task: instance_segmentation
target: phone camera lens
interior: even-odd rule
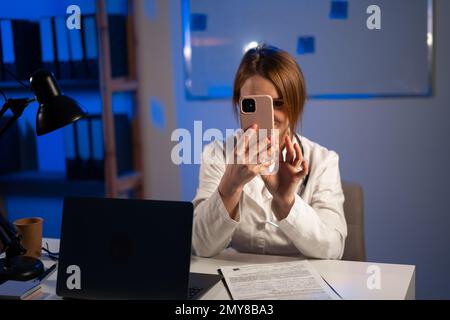
[[[251,113],[255,112],[256,108],[256,103],[254,99],[244,99],[242,102],[242,111],[246,113]]]

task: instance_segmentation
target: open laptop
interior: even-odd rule
[[[193,214],[193,205],[189,202],[158,201],[150,200],[92,198],[65,198],[64,202],[56,294],[65,298],[94,299],[196,299],[223,278],[219,275],[190,273],[191,245]]]

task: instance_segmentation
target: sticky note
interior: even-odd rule
[[[297,49],[297,53],[301,55],[306,54],[313,54],[315,51],[315,38],[312,36],[303,36],[298,38]]]
[[[207,27],[207,15],[205,14],[194,13],[190,15],[190,27],[191,31],[205,31]]]
[[[154,97],[153,96],[150,100],[150,115],[152,124],[157,128],[162,131],[164,130],[165,126],[165,117],[164,106],[159,100]]]
[[[340,0],[342,1],[331,1],[330,12],[329,18],[332,19],[339,19],[343,20],[348,18],[348,1],[344,1]]]

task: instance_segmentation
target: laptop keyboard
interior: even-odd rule
[[[194,299],[197,295],[197,294],[203,290],[203,288],[199,287],[190,287],[189,289],[188,296],[188,300],[190,300]]]

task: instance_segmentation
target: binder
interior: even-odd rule
[[[25,20],[12,20],[12,26],[14,47],[16,75],[19,79],[24,80],[29,78],[33,72],[42,67],[41,46],[39,24],[36,22]]]
[[[104,150],[102,124],[101,114],[91,114],[68,127],[65,136],[65,142],[67,146],[66,153],[66,176],[68,180],[100,180],[104,179]],[[133,167],[133,158],[131,150],[132,142],[132,130],[130,120],[127,114],[120,113],[114,115],[114,125],[117,131],[122,133],[116,136],[117,169],[119,174],[131,172]]]
[[[97,161],[103,160],[104,156],[104,151],[103,130],[102,119],[103,118],[100,117],[92,119],[91,129],[92,135],[91,134],[92,142],[91,140],[92,152],[92,158]]]
[[[67,126],[63,128],[62,127],[64,134],[64,146],[66,161],[66,170],[68,170],[68,166],[67,163],[68,159],[72,160],[75,159],[76,155],[76,149],[74,139],[74,133],[75,129],[72,127],[76,125],[76,121],[72,126]]]
[[[0,20],[0,29],[1,33],[2,49],[3,67],[8,69],[10,71],[15,74],[16,72],[15,58],[14,47],[13,33],[11,20]],[[14,80],[5,72],[3,75],[3,80]]]
[[[71,62],[72,78],[77,79],[86,79],[88,74],[83,49],[82,39],[83,37],[81,29],[74,29],[68,30],[69,40],[70,58]]]
[[[39,20],[40,30],[40,34],[42,63],[43,67],[51,72],[56,75],[57,73],[56,71],[55,52],[56,49],[54,41],[52,23],[51,18],[43,18]]]
[[[1,25],[0,26],[0,81],[4,80],[3,79],[3,55],[2,42]],[[1,247],[0,249],[1,251]]]
[[[82,18],[83,42],[85,50],[85,59],[87,66],[88,79],[98,79],[98,53],[97,32],[95,16],[93,15],[87,15]]]
[[[128,65],[127,24],[127,17],[123,15],[109,15],[108,19],[110,38],[110,45],[112,77],[119,77],[128,75]]]
[[[10,128],[5,133],[0,140],[0,174],[15,172],[21,170],[21,142],[20,135],[21,135],[19,126],[17,122],[14,122]],[[6,124],[11,118],[10,116],[6,116],[0,119],[0,127]]]
[[[73,124],[66,133],[66,144],[68,141],[68,149],[66,153],[66,176],[68,180],[100,180],[104,179],[104,152],[103,147],[101,118],[101,114],[91,114]]]
[[[52,28],[53,28],[56,40],[56,52],[57,72],[56,76],[60,79],[71,79],[71,68],[69,56],[69,45],[67,29],[66,24],[65,17],[62,16],[52,17]]]
[[[133,170],[133,154],[131,146],[133,145],[132,130],[131,120],[127,114],[118,113],[114,115],[114,126],[116,132],[121,133],[116,135],[115,140],[116,149],[117,157],[117,169],[119,174],[123,174],[129,172]]]

